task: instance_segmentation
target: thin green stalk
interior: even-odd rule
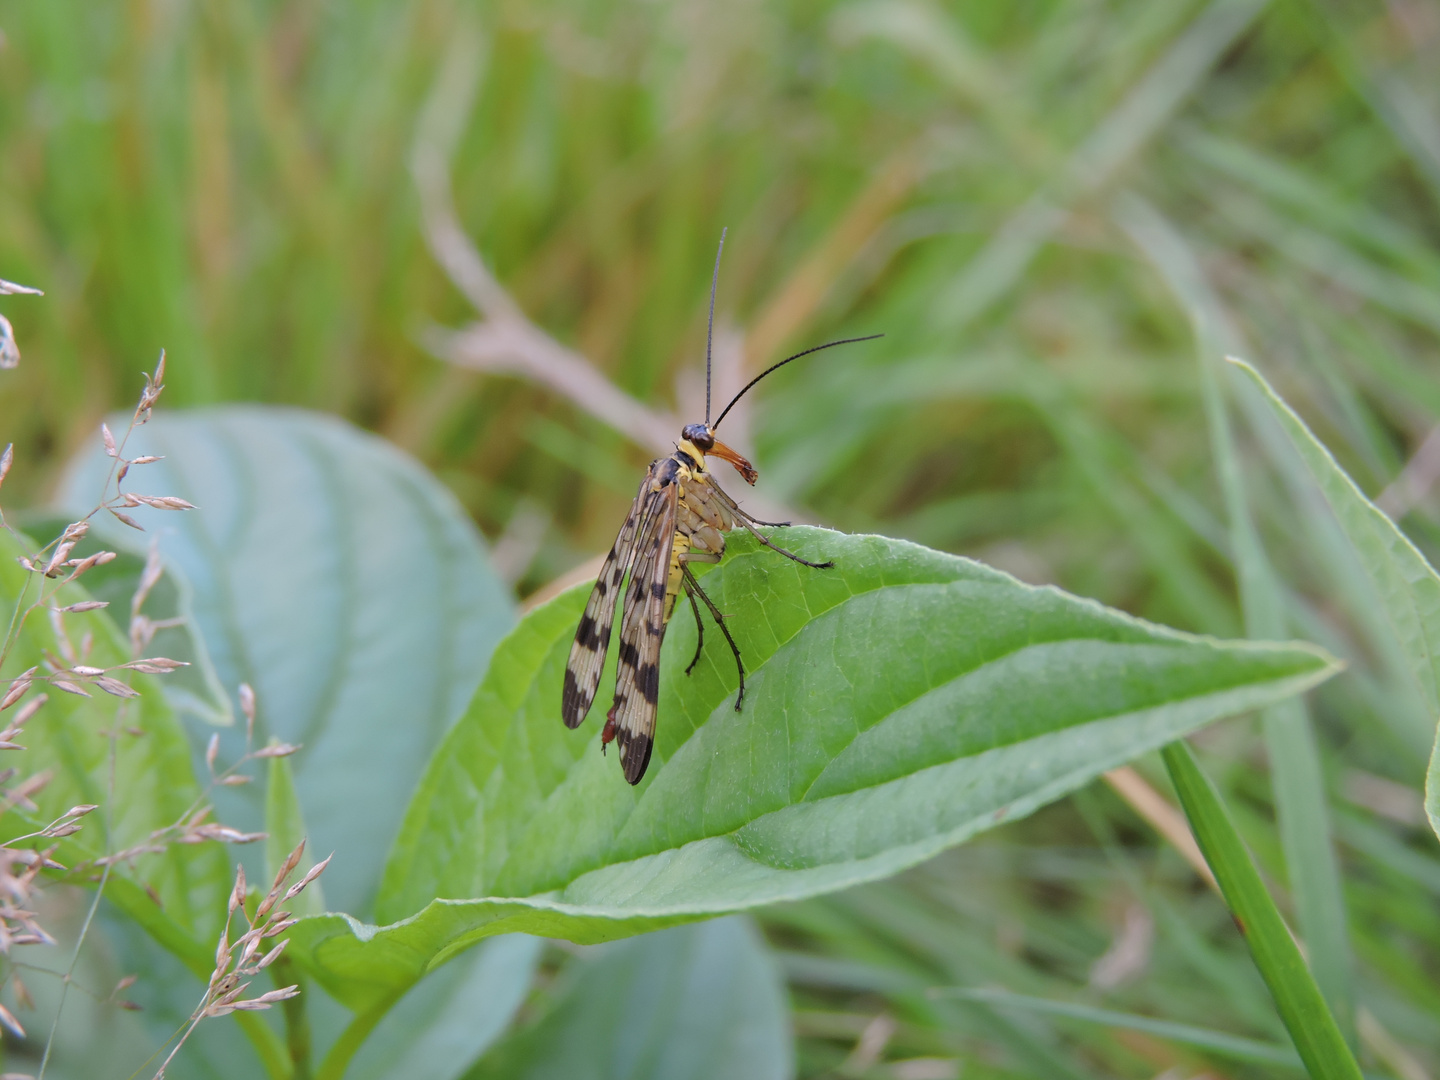
[[[367,1010],[356,1015],[328,1051],[315,1074],[315,1080],[342,1080],[352,1058],[376,1026],[404,994],[408,987],[389,995]]]
[[[1187,743],[1178,741],[1165,747],[1161,753],[1198,843],[1215,877],[1309,1074],[1316,1080],[1360,1080],[1362,1074],[1354,1057],[1257,870],[1215,788],[1200,769]]]
[[[299,996],[285,1000],[281,1005],[285,1028],[285,1038],[291,1069],[291,1080],[312,1080],[312,1035],[306,1001],[310,988],[304,985],[304,980],[297,965],[282,954],[273,967],[273,976],[276,987],[300,984],[302,991]]]

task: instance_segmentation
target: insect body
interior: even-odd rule
[[[703,650],[703,625],[698,604],[703,603],[726,639],[736,662],[740,682],[734,708],[739,711],[744,697],[744,667],[739,650],[720,613],[690,570],[692,563],[718,563],[725,552],[725,533],[740,525],[778,554],[815,569],[829,569],[833,563],[813,563],[772,543],[756,526],[785,526],[786,522],[763,522],[743,511],[716,481],[706,464],[710,455],[731,464],[753,486],[758,474],[749,461],[715,437],[715,429],[742,395],[775,369],[812,352],[881,335],[831,342],[791,356],[764,371],[738,393],[713,424],[709,420],[709,343],[707,334],[707,419],[684,427],[674,453],[652,462],[587,602],[571,650],[564,679],[562,716],[567,727],[577,728],[588,715],[599,684],[621,590],[629,574],[621,622],[615,696],[602,735],[602,747],[616,741],[626,781],[636,785],[644,775],[650,758],[659,692],[659,661],[664,632],[682,591],[688,598],[697,624],[697,648],[685,674],[691,673]],[[712,279],[711,322],[713,326],[714,283]]]

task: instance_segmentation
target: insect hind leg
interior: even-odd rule
[[[697,642],[695,654],[692,660],[685,670],[685,674],[689,676],[701,657],[703,649],[703,623],[696,599],[688,580],[683,580],[684,588],[695,618],[697,629]]]
[[[729,645],[737,665],[739,684],[736,702],[734,707],[737,712],[741,710],[745,689],[745,672],[740,651],[725,623],[725,617],[701,587],[688,565],[689,561],[682,559],[681,564],[685,588],[693,603],[697,596],[705,604]]]

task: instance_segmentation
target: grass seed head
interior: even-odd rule
[[[233,915],[237,909],[242,908],[247,888],[246,877],[243,864],[237,863],[235,882],[231,895],[229,905],[229,913]]]
[[[288,757],[299,751],[302,747],[298,745],[281,742],[276,742],[252,753],[254,758],[271,758]]]
[[[140,696],[138,692],[128,685],[109,676],[99,676],[93,679],[93,683],[96,687],[113,696],[124,698],[134,698]]]
[[[12,683],[10,688],[0,700],[0,712],[8,709],[21,699],[32,685],[31,676],[35,669],[33,668],[15,679]]]

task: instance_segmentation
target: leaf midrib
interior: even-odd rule
[[[808,781],[801,796],[776,806],[767,807],[737,824],[711,829],[702,828],[678,841],[671,835],[657,843],[623,847],[618,844],[638,808],[644,803],[644,796],[631,807],[618,822],[612,841],[594,861],[563,868],[564,878],[538,878],[515,892],[535,892],[562,888],[587,873],[610,866],[673,851],[687,843],[732,836],[762,816],[803,802],[825,774],[828,761]],[[1186,635],[1138,640],[1063,632],[1068,628],[1057,624],[1053,629],[1060,632],[1038,638],[1032,637],[1011,647],[989,653],[958,669],[943,682],[925,687],[905,696],[871,724],[855,730],[844,743],[845,748],[886,719],[928,695],[1033,648],[1087,642],[1103,645],[1146,645],[1178,648],[1195,643]],[[774,649],[756,669],[756,674],[824,618],[839,618],[843,608],[857,599],[888,589],[949,589],[972,584],[982,588],[990,583],[983,574],[974,578],[961,574],[948,579],[898,583],[877,581],[874,587],[857,590],[847,580],[848,596],[806,621]],[[982,752],[1024,741],[1018,734],[976,752]],[[1069,728],[1105,718],[1103,714],[1080,719]],[[496,882],[504,881],[509,859],[492,878]],[[879,786],[891,779],[860,785],[854,792]],[[727,702],[728,695],[715,705],[706,719]],[[963,754],[935,764],[976,756]],[[563,784],[552,791],[547,800],[563,789]],[[1054,591],[1032,586],[1035,592]],[[847,792],[829,792],[826,797]]]

